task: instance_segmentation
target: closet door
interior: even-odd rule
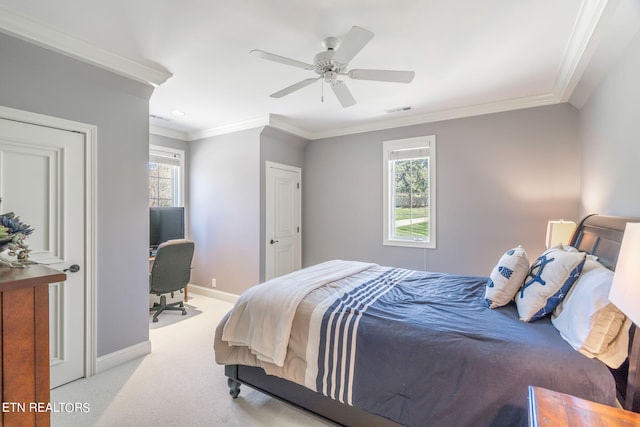
[[[265,280],[267,280],[301,269],[301,169],[296,167],[282,165],[266,161],[266,193],[265,220],[266,224],[265,237],[266,242],[265,255]]]

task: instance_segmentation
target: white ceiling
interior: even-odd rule
[[[601,40],[605,25],[623,0],[402,0],[388,1],[352,0],[195,0],[169,1],[147,0],[0,0],[0,30],[132,77],[158,85],[150,101],[151,125],[167,129],[168,133],[188,140],[258,125],[271,124],[309,138],[315,138],[568,101]],[[248,53],[256,48],[308,63],[323,49],[321,41],[330,35],[342,39],[353,25],[362,26],[376,35],[351,62],[349,68],[395,69],[416,71],[415,79],[409,84],[345,80],[358,104],[343,109],[325,84],[323,103],[321,81],[278,100],[268,96],[315,73],[262,59]],[[186,112],[181,118],[172,114],[175,109]],[[391,112],[408,106],[411,110]]]

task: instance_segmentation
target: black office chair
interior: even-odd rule
[[[191,265],[195,246],[193,241],[182,239],[170,240],[159,245],[157,251],[151,270],[149,281],[150,293],[160,296],[160,303],[155,303],[150,307],[150,311],[156,311],[153,317],[153,322],[157,322],[159,314],[166,310],[177,310],[182,311],[182,315],[186,315],[186,310],[182,301],[168,304],[166,302],[166,294],[183,290],[190,281]]]

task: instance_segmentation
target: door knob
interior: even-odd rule
[[[80,266],[76,264],[72,264],[69,268],[64,269],[63,272],[68,272],[75,273],[79,271],[80,270]]]
[[[278,240],[271,239],[270,241],[270,244],[274,245],[272,244],[277,243],[278,243]]]

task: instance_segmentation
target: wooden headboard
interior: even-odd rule
[[[606,216],[593,214],[586,217],[579,223],[572,237],[570,244],[580,250],[597,256],[602,264],[611,270],[615,270],[622,239],[627,222],[640,222],[640,218]],[[640,413],[640,334],[637,326],[633,326],[631,330],[630,349],[630,358],[618,369],[612,370],[618,387],[618,398],[625,408]]]

